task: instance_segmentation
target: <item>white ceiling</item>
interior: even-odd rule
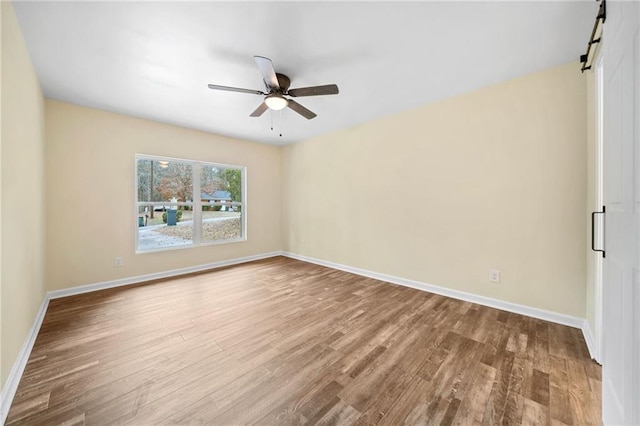
[[[46,97],[219,134],[274,144],[285,144],[353,126],[380,117],[577,59],[585,50],[599,3],[590,0],[566,2],[277,2],[14,2],[14,7]],[[295,99],[319,115],[308,121],[291,110],[273,113],[275,131],[270,131],[271,111],[256,119],[248,116],[262,101],[257,95],[209,90],[207,83],[263,90],[262,79],[252,55],[271,57],[277,71],[292,78],[291,88],[334,83],[340,87],[340,95]]]

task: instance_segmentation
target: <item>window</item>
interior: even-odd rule
[[[138,252],[152,251],[246,240],[246,220],[244,204],[245,167],[209,163],[180,159],[136,155],[136,212],[137,216],[136,239],[136,248]]]

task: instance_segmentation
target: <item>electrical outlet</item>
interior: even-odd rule
[[[500,281],[500,271],[498,270],[490,270],[489,273],[489,280],[490,282],[499,283]]]
[[[114,260],[114,266],[117,267],[121,267],[125,264],[124,263],[123,257],[115,257]]]

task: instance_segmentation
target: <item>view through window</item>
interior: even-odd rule
[[[245,167],[188,160],[136,155],[136,175],[137,189],[136,194],[137,226],[136,233],[137,251],[141,252],[200,245],[239,241],[246,239],[244,203]]]

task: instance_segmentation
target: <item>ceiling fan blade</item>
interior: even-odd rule
[[[263,77],[265,83],[268,89],[274,89],[279,90],[280,88],[279,84],[273,65],[272,61],[268,58],[259,56],[254,56],[254,59]]]
[[[260,117],[268,108],[267,104],[264,102],[262,102],[250,115],[250,117]]]
[[[310,96],[325,95],[334,95],[339,93],[338,85],[334,84],[326,85],[308,87],[292,89],[288,91],[287,95],[294,97]]]
[[[212,84],[207,84],[210,89],[226,91],[237,92],[254,94],[261,95],[265,95],[265,93],[261,91],[257,90],[238,88],[233,87],[216,85]]]
[[[312,119],[316,117],[317,116],[316,114],[300,104],[293,100],[289,99],[288,101],[288,105],[287,106],[304,117],[308,119]]]

